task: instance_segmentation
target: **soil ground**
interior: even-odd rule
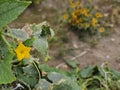
[[[55,42],[50,43],[50,56],[54,59],[48,62],[51,66],[59,66],[62,68],[67,68],[67,67],[64,63],[65,58],[66,59],[70,59],[70,60],[74,58],[78,60],[80,63],[80,67],[82,68],[88,65],[101,65],[105,62],[109,62],[110,66],[118,70],[120,70],[120,29],[119,31],[120,27],[119,25],[117,25],[112,29],[114,29],[114,33],[111,34],[111,35],[104,37],[99,40],[97,45],[95,47],[91,47],[91,44],[88,42],[80,41],[78,37],[75,33],[68,30],[67,26],[63,25],[61,21],[62,16],[64,11],[65,11],[66,7],[68,4],[67,0],[45,0],[40,4],[35,6],[33,5],[28,8],[19,18],[12,23],[11,22],[10,27],[23,27],[25,24],[30,23],[39,23],[45,20],[49,22],[53,29],[55,29],[56,36],[54,37],[56,38]],[[104,10],[105,12],[107,8],[103,8]],[[89,40],[91,39],[93,38],[89,38]],[[101,0],[96,0],[99,1]],[[101,4],[100,2],[99,5]],[[63,64],[61,64],[62,62]]]

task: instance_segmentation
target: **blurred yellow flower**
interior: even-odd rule
[[[17,55],[18,60],[20,61],[25,58],[30,58],[30,52],[31,48],[29,47],[24,46],[24,44],[20,43],[16,49],[15,50],[15,51]]]
[[[68,14],[64,14],[63,17],[64,19],[68,19]]]
[[[87,28],[91,26],[90,25],[89,23],[85,23],[85,27]]]
[[[92,15],[88,12],[86,13],[85,14],[86,17],[90,17]]]
[[[71,3],[70,6],[72,8],[76,7],[75,6],[75,3]]]
[[[77,14],[76,16],[75,12],[72,13],[72,18],[75,19],[77,19]]]
[[[81,7],[82,7],[82,3],[79,1],[77,1],[76,4],[76,6]]]
[[[95,18],[93,18],[92,20],[92,24],[95,28],[98,24],[98,20]]]
[[[97,17],[95,18],[102,18],[103,16],[103,14],[99,12],[98,13],[97,12],[95,16]]]
[[[82,11],[83,14],[87,13],[88,11],[89,13],[89,9],[85,8],[83,8]]]
[[[74,4],[72,0],[69,0],[70,6],[72,8],[76,7],[75,6],[75,2]]]
[[[81,9],[76,9],[74,12],[75,15],[80,15],[81,13]]]
[[[90,17],[91,15],[89,9],[85,8],[82,9],[82,15],[83,13],[86,17]]]
[[[99,31],[100,29],[100,32],[105,32],[105,31],[104,27],[100,27]]]

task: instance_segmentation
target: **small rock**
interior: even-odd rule
[[[111,41],[115,41],[115,39],[113,38],[111,38]]]
[[[108,59],[110,59],[110,56],[108,55],[105,57]]]

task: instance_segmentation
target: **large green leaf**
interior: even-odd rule
[[[26,7],[27,9],[27,7],[31,2],[26,1],[28,2],[23,1],[13,0],[0,0],[0,28],[4,27],[6,25],[16,19],[25,9]]]
[[[12,65],[11,62],[13,58],[14,54],[12,53],[7,53],[7,54],[4,59],[5,60],[0,60],[0,84],[5,84],[10,83],[16,80],[16,79],[13,73],[11,67],[12,69]]]
[[[43,56],[44,57],[47,55],[48,51],[48,43],[46,38],[41,38],[36,40],[35,40],[33,44],[33,47],[37,49],[35,50],[38,50]]]

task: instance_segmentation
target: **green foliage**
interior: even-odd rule
[[[47,78],[48,76],[48,79],[54,83],[56,83],[62,79],[66,78],[65,77],[64,75],[57,72],[50,72],[52,73],[48,73]]]
[[[35,41],[35,39],[37,38],[33,37],[29,39],[28,39],[22,43],[24,43],[24,45],[28,46],[32,46],[34,41]]]
[[[94,71],[92,66],[89,66],[89,67],[80,71],[79,75],[83,78],[88,78],[92,76],[93,72]]]
[[[14,54],[9,52],[8,54],[7,52],[7,54],[3,60],[0,60],[0,84],[5,84],[10,83],[16,80],[16,79],[13,73],[12,68],[12,64],[11,64]]]
[[[54,71],[55,72],[62,73],[60,74],[70,75],[70,73],[65,71],[61,70],[51,67],[47,66],[49,65],[43,64],[38,66],[40,67],[39,68],[44,71],[46,72],[50,72],[49,73]]]
[[[40,89],[45,90],[50,90],[49,86],[50,88],[50,82],[49,82],[45,79],[40,79],[38,84],[35,86],[35,90],[42,90]]]
[[[39,75],[35,67],[31,64],[27,65],[26,67],[22,67],[16,66],[18,67],[14,67],[14,71],[17,77],[17,78],[20,82],[25,83],[28,88],[31,87],[33,88],[38,82]]]
[[[37,82],[36,86],[35,84],[35,89],[37,90],[41,89],[39,90],[119,90],[120,88],[119,86],[120,74],[118,71],[111,69],[110,68],[106,66],[102,67],[96,66],[90,66],[82,70],[77,70],[76,75],[73,71],[68,74],[65,74],[69,72],[67,72],[65,73],[61,72],[61,70],[54,68],[49,67],[47,66],[49,69],[50,70],[46,69],[45,65],[37,65],[38,67],[41,71],[42,72],[46,72],[46,74],[41,74],[41,78],[39,78],[39,82]],[[30,73],[29,74],[30,76]]]
[[[120,90],[120,72],[117,71],[108,67],[107,65],[103,65],[102,67],[96,66],[90,66],[84,69],[80,70],[78,66],[79,63],[77,61],[73,62],[73,61],[66,60],[66,64],[73,68],[72,71],[67,71],[56,69],[58,68],[50,67],[45,64],[40,64],[40,59],[39,57],[35,57],[33,53],[37,51],[38,55],[40,52],[40,57],[43,57],[46,61],[50,58],[48,52],[48,41],[49,37],[53,37],[54,36],[54,32],[51,28],[49,24],[46,22],[41,23],[36,25],[37,24],[32,24],[28,26],[29,30],[23,29],[25,28],[19,29],[7,29],[7,32],[3,27],[12,21],[17,18],[17,16],[21,14],[24,10],[24,9],[31,3],[26,1],[8,0],[1,0],[0,3],[0,19],[1,17],[0,25],[0,29],[4,29],[0,31],[0,89],[3,90],[19,90],[23,89],[26,90]],[[19,60],[17,56],[24,56],[23,58]],[[17,49],[16,50],[17,47],[19,52],[22,48],[22,52],[16,53]],[[27,52],[27,50],[31,50],[31,54],[30,52],[25,53],[24,48]]]
[[[24,41],[28,39],[29,37],[28,32],[27,34],[24,30],[20,29],[11,29],[10,32],[12,36],[13,34],[13,38],[18,39],[22,41]]]
[[[1,17],[0,24],[0,29],[3,29],[0,33],[0,69],[0,84],[6,84],[11,83],[17,79],[21,83],[26,85],[26,88],[30,89],[31,87],[33,88],[38,82],[41,75],[39,71],[36,63],[34,63],[35,58],[31,55],[30,61],[28,61],[28,59],[21,58],[20,60],[17,58],[22,56],[18,54],[22,54],[24,52],[19,52],[19,50],[25,48],[26,50],[31,48],[32,47],[34,48],[41,53],[41,57],[44,57],[48,56],[48,45],[47,40],[50,34],[52,37],[54,34],[53,30],[50,27],[47,22],[44,22],[38,25],[32,25],[28,27],[32,29],[30,31],[26,31],[24,28],[20,29],[6,29],[5,32],[3,28],[5,26],[18,17],[25,9],[29,4],[30,6],[30,2],[26,1],[8,0],[1,0],[0,3],[0,19]],[[30,58],[29,51],[27,55],[26,57],[27,57],[29,56]],[[16,53],[17,47],[19,47],[18,49],[18,53]],[[21,46],[19,46],[19,42],[20,43],[22,42]],[[18,61],[24,59],[23,61],[21,62]],[[35,64],[31,64],[31,62],[33,63]],[[24,54],[25,56],[25,53]],[[32,73],[33,72],[35,73]]]
[[[1,39],[0,37],[0,41],[2,44],[0,46],[0,52],[1,50],[0,59],[1,57],[0,64],[0,84],[6,84],[11,83],[17,79],[20,83],[24,85],[25,83],[26,88],[31,89],[29,88],[34,88],[37,83],[38,85],[39,80],[41,76],[41,72],[39,67],[38,64],[34,62],[35,60],[37,61],[32,54],[30,59],[23,59],[23,61],[21,62],[15,61],[19,59],[16,58],[16,54],[14,54],[14,51],[17,46],[19,42],[23,42],[26,46],[30,46],[32,47],[41,53],[41,57],[45,57],[44,58],[48,56],[48,44],[47,40],[49,36],[53,36],[54,34],[53,30],[48,25],[46,22],[44,22],[38,25],[30,25],[29,28],[31,28],[32,32],[30,35],[25,29],[8,29],[7,32],[2,32]],[[9,36],[9,41],[6,40],[8,39],[4,36]],[[7,53],[9,52],[12,52],[12,54]],[[13,66],[13,70],[12,72],[12,68]],[[29,60],[31,61],[28,61]],[[8,73],[10,74],[7,74]]]
[[[12,21],[16,19],[25,9],[29,4],[30,6],[30,2],[24,2],[26,1],[22,2],[24,1],[10,0],[0,0],[0,20],[1,18],[0,23],[0,29],[1,29]]]
[[[33,35],[37,38],[36,39],[33,43],[33,47],[37,49],[35,50],[37,50],[41,53],[43,57],[46,57],[48,53],[48,42],[47,41],[49,34],[52,38],[54,35],[54,34],[53,30],[52,30],[47,22],[43,22],[43,23],[36,25],[32,25],[31,27],[33,31]]]
[[[34,47],[40,52],[41,52],[43,56],[46,56],[47,54],[48,48],[48,44],[46,38],[41,38],[37,40],[33,43],[33,47]]]
[[[82,90],[81,87],[77,84],[78,83],[73,80],[69,78],[65,79],[64,78],[62,82],[62,79],[61,82],[57,84],[53,85],[53,89],[51,90]]]
[[[79,64],[80,63],[76,60],[72,61],[73,60],[66,60],[66,64],[71,67],[73,68],[77,68]]]
[[[11,83],[16,80],[16,78],[14,74],[13,73],[12,68],[12,64],[13,58],[15,55],[12,49],[13,45],[11,47],[10,43],[14,43],[14,41],[9,40],[8,42],[6,39],[6,35],[5,37],[4,31],[2,31],[0,30],[0,43],[1,41],[0,50],[1,53],[0,58],[0,84],[4,84]],[[31,2],[22,2],[14,0],[0,0],[0,20],[1,18],[0,23],[0,29],[1,29],[15,19],[21,14],[30,3]]]

